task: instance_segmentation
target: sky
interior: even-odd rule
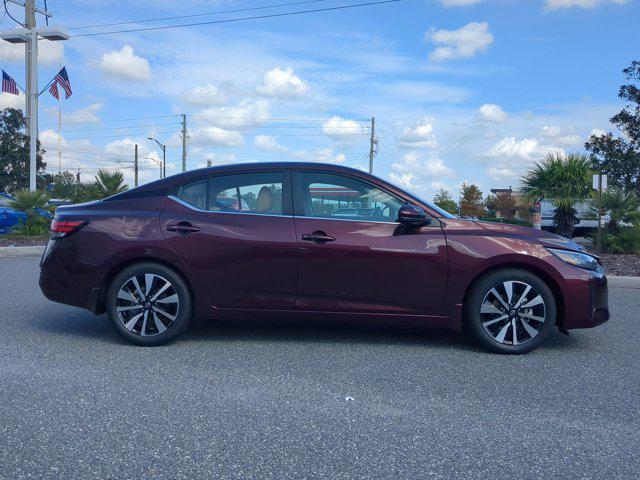
[[[162,152],[150,136],[167,145],[167,176],[181,171],[181,114],[187,115],[188,143],[187,169],[231,163],[289,160],[327,162],[367,170],[371,117],[375,117],[378,144],[373,173],[430,200],[438,189],[445,188],[457,199],[461,182],[476,183],[485,194],[492,188],[517,187],[520,175],[549,153],[584,152],[584,141],[591,133],[612,130],[608,119],[623,106],[617,96],[624,68],[640,58],[639,1],[635,0],[411,0],[322,12],[157,30],[90,36],[75,35],[167,25],[213,21],[356,4],[367,0],[320,0],[273,8],[256,8],[296,2],[292,0],[186,0],[182,1],[48,0],[48,8],[55,14],[50,23],[68,28],[72,38],[64,42],[40,41],[39,70],[41,89],[64,64],[71,80],[73,95],[59,103],[46,92],[40,97],[40,134],[49,173],[58,172],[58,136],[62,170],[80,171],[82,181],[90,181],[100,168],[122,170],[129,185],[133,185],[134,144],[139,144],[140,184],[157,179]],[[0,41],[0,60],[5,70],[24,86],[24,49]],[[0,95],[0,108],[24,106],[24,96]],[[171,17],[193,15],[187,18],[89,28],[79,27]],[[16,24],[0,11],[0,30]],[[24,18],[19,6],[8,7],[16,19]],[[58,107],[62,113],[62,131],[58,131]]]

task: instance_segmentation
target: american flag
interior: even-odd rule
[[[57,82],[54,82],[49,89],[49,91],[53,97],[55,97],[58,101],[59,99],[59,94],[57,86]]]
[[[64,66],[58,73],[54,79],[54,84],[59,83],[65,91],[65,98],[68,99],[72,94],[71,86],[67,72]]]
[[[11,93],[9,94],[19,95],[19,92],[17,84],[14,79],[10,76],[2,69],[2,92]]]

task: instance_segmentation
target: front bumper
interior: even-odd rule
[[[562,328],[567,329],[592,328],[604,323],[609,320],[610,316],[608,305],[608,284],[606,276],[603,273],[590,275],[569,282],[568,294],[565,294],[564,311],[564,319],[562,323]]]

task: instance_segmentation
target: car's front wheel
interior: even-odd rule
[[[168,342],[188,327],[192,314],[192,301],[189,289],[185,281],[171,269],[161,264],[145,262],[132,265],[124,269],[113,278],[106,295],[106,310],[118,333],[126,339],[139,345],[153,346]]]
[[[483,277],[473,285],[464,306],[466,329],[473,339],[483,347],[495,353],[519,354],[528,352],[538,347],[544,342],[555,326],[557,311],[554,296],[547,284],[539,277],[525,270],[513,269],[505,269],[493,272]]]

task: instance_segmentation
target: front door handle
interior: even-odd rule
[[[200,228],[192,225],[188,222],[179,222],[175,225],[168,225],[166,228],[167,231],[173,232],[177,232],[182,235],[187,235],[191,233],[200,231]]]
[[[305,241],[310,241],[316,244],[323,244],[328,242],[335,241],[335,237],[329,236],[323,231],[316,231],[311,234],[304,234],[300,237]]]

